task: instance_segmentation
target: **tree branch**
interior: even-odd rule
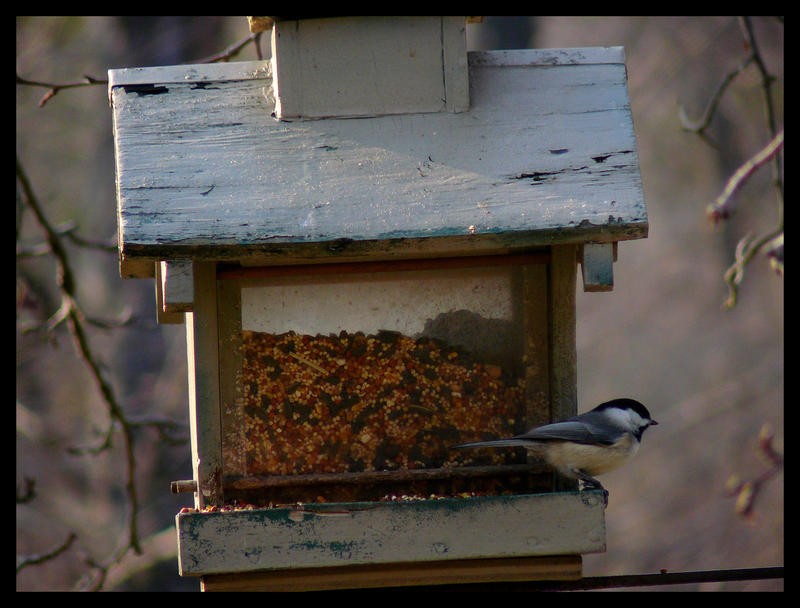
[[[754,173],[773,158],[782,148],[784,143],[784,132],[782,128],[761,150],[743,164],[739,168],[728,180],[722,192],[712,204],[707,208],[707,215],[715,224],[724,219],[728,218],[732,213],[732,197]]]
[[[715,224],[732,216],[734,195],[756,171],[771,161],[773,176],[777,197],[777,219],[775,227],[767,234],[757,238],[747,235],[738,242],[732,263],[722,276],[728,288],[728,295],[724,302],[724,308],[733,308],[737,303],[738,291],[744,276],[745,268],[755,255],[762,251],[770,258],[770,264],[779,275],[783,276],[783,189],[781,152],[784,141],[783,129],[777,130],[775,112],[770,88],[775,79],[768,71],[754,34],[750,17],[740,17],[739,22],[747,51],[747,55],[740,65],[725,76],[711,98],[701,119],[694,121],[689,120],[683,108],[680,108],[679,117],[684,128],[704,137],[722,96],[734,79],[752,63],[756,66],[761,78],[767,129],[770,139],[766,146],[746,162],[728,179],[722,192],[706,210],[708,218]]]
[[[125,490],[129,509],[127,524],[127,542],[102,564],[87,556],[84,560],[91,570],[80,584],[82,588],[101,589],[111,566],[120,562],[130,550],[140,555],[142,550],[137,527],[139,509],[138,494],[135,480],[136,462],[134,450],[134,435],[137,429],[146,428],[154,429],[162,442],[174,444],[186,441],[176,433],[183,425],[166,420],[154,419],[129,420],[110,383],[103,374],[101,365],[91,348],[86,330],[88,324],[109,328],[111,323],[87,319],[77,301],[76,277],[71,267],[65,246],[67,238],[78,246],[116,253],[116,245],[94,242],[76,235],[74,226],[56,228],[48,220],[18,157],[16,171],[18,185],[17,202],[17,257],[52,254],[56,262],[56,282],[61,298],[60,305],[43,326],[49,334],[63,323],[67,324],[78,355],[90,372],[109,414],[109,422],[101,444],[92,448],[71,448],[72,453],[98,453],[113,447],[114,432],[121,431],[126,468]],[[107,85],[109,80],[85,76],[80,81],[57,83],[45,82],[24,78],[16,74],[16,84],[48,89],[38,103],[40,108],[61,91],[89,86]],[[44,234],[44,242],[31,245],[23,245],[20,241],[20,220],[24,206],[31,210]],[[257,58],[261,60],[260,32],[248,36],[217,54],[198,61],[204,63],[230,60],[250,44],[254,45]],[[63,545],[45,555],[22,558],[16,570],[54,558],[66,551],[77,537],[73,532]],[[33,498],[33,482],[26,479],[27,485],[17,492],[17,500],[25,502]],[[126,323],[131,319],[129,314],[120,324]]]
[[[258,60],[262,60],[262,55],[260,45],[260,39],[263,32],[257,32],[249,35],[243,39],[229,46],[221,52],[205,58],[191,62],[192,63],[205,63],[226,62],[237,55],[251,42],[254,44]]]
[[[77,537],[74,533],[70,533],[70,534],[64,543],[46,553],[26,556],[18,559],[16,567],[16,574],[28,566],[41,564],[56,558],[61,554],[68,550]]]
[[[52,330],[63,321],[67,321],[77,350],[90,372],[108,409],[111,420],[106,438],[100,449],[111,448],[111,437],[114,420],[119,422],[123,435],[127,466],[127,475],[126,490],[130,507],[128,524],[129,532],[128,544],[137,554],[141,553],[137,530],[138,500],[134,476],[135,468],[135,459],[132,427],[128,424],[122,408],[110,384],[104,377],[99,364],[90,347],[84,328],[84,317],[76,301],[76,284],[66,251],[58,235],[46,217],[27,176],[18,158],[16,158],[16,171],[17,179],[22,189],[23,201],[34,214],[45,235],[48,244],[57,264],[57,281],[62,297],[61,306],[55,315],[50,319],[49,325]]]
[[[679,106],[679,118],[682,125],[683,129],[697,134],[703,136],[711,121],[716,111],[718,105],[724,93],[737,76],[743,72],[754,60],[752,52],[739,66],[735,68],[724,77],[710,98],[705,110],[699,119],[693,120],[689,118],[683,105]]]
[[[755,504],[759,494],[766,482],[779,473],[783,468],[784,458],[775,448],[773,444],[774,436],[774,431],[770,425],[764,425],[759,433],[758,442],[759,454],[767,461],[768,469],[752,479],[743,481],[736,475],[731,476],[726,484],[726,492],[729,497],[736,497],[735,509],[737,514],[751,520],[754,516]]]
[[[39,101],[38,106],[42,107],[61,90],[88,86],[107,85],[108,79],[100,79],[87,75],[80,81],[58,84],[35,81],[22,78],[17,73],[16,78],[16,84],[48,88],[49,89]]]

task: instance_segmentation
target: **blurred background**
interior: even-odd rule
[[[584,556],[584,576],[782,566],[784,562],[783,473],[763,485],[750,519],[735,514],[735,499],[726,496],[725,482],[733,474],[752,479],[768,468],[757,451],[758,433],[765,423],[775,428],[775,448],[783,452],[784,283],[761,254],[748,265],[736,307],[722,308],[728,291],[722,279],[741,237],[772,231],[779,214],[769,166],[756,173],[736,196],[737,214],[715,228],[706,217],[706,208],[720,193],[728,177],[771,139],[765,127],[763,95],[757,70],[751,64],[725,92],[705,139],[682,129],[678,109],[698,118],[721,81],[747,54],[736,17],[488,17],[468,27],[469,50],[601,46],[625,46],[632,109],[650,224],[648,239],[620,243],[612,293],[584,293],[578,284],[577,315],[579,411],[624,395],[643,401],[661,425],[650,431],[635,461],[603,479],[611,495],[607,514],[607,553]],[[17,572],[16,590],[69,590],[96,586],[101,579],[106,590],[199,590],[197,581],[178,577],[173,516],[193,499],[169,493],[169,481],[191,477],[188,443],[173,445],[147,425],[134,431],[139,512],[136,517],[144,554],[127,553],[118,565],[97,571],[127,545],[129,508],[123,437],[115,432],[111,449],[94,454],[75,454],[73,448],[95,448],[103,444],[110,414],[63,324],[51,333],[41,328],[59,306],[55,261],[36,247],[45,240],[34,217],[22,204],[17,185],[16,375],[17,558],[44,554],[66,544],[59,557]],[[88,324],[88,341],[127,415],[134,420],[167,420],[189,424],[184,326],[156,325],[153,281],[119,279],[117,260],[113,138],[106,86],[101,85],[62,90],[42,107],[37,106],[48,88],[17,84],[15,152],[51,225],[110,248],[105,250],[65,243],[77,284],[77,298],[89,321],[126,321],[117,328]],[[107,69],[191,63],[216,54],[249,35],[246,17],[17,17],[16,71],[22,79],[48,83],[78,82],[86,75],[105,80]],[[784,28],[777,18],[752,18],[760,53],[775,80],[773,90],[779,126],[783,126]],[[654,587],[658,590],[783,590],[783,580]],[[253,44],[232,60],[258,59]],[[270,53],[266,34],[259,42],[265,57]]]

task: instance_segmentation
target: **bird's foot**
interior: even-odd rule
[[[609,493],[602,485],[598,480],[587,475],[580,477],[580,484],[582,490],[597,490],[602,491],[604,500],[604,506],[607,507],[608,503]]]

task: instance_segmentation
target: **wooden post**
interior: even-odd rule
[[[186,316],[191,438],[192,442],[192,463],[198,490],[196,494],[196,508],[223,505],[222,478],[221,428],[219,394],[219,367],[216,277],[216,265],[212,263],[194,263],[194,283],[195,301],[194,310]]]
[[[553,420],[566,418],[577,414],[577,364],[576,341],[576,318],[575,299],[577,264],[577,247],[573,245],[552,246],[550,273],[551,349],[551,369],[553,373],[551,381],[551,415]]]

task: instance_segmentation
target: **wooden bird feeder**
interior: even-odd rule
[[[617,242],[646,237],[648,229],[621,47],[466,52],[464,17],[347,17],[303,19],[251,17],[251,24],[272,29],[272,61],[110,70],[115,143],[121,276],[155,278],[159,321],[187,324],[193,479],[175,482],[172,489],[194,493],[195,507],[177,515],[180,574],[200,577],[204,589],[315,589],[581,577],[581,554],[605,551],[604,504],[600,492],[582,492],[556,478],[545,466],[516,451],[452,450],[460,442],[505,436],[576,413],[575,287],[579,262],[586,291],[611,290]]]

